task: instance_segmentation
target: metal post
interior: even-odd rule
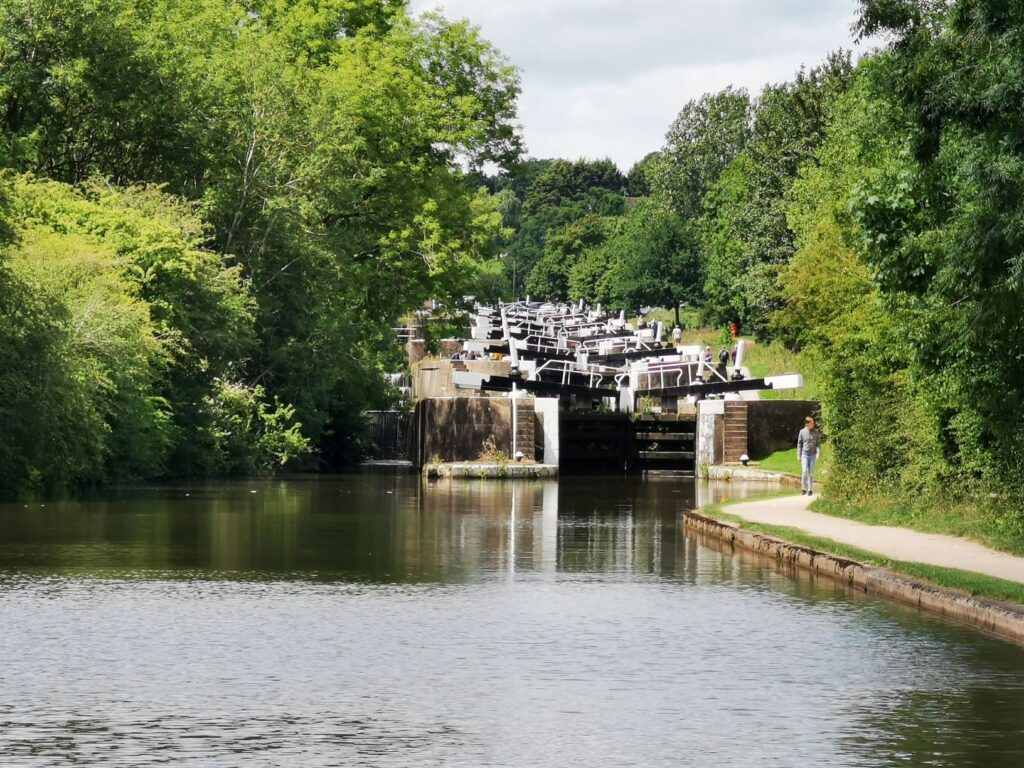
[[[512,444],[510,454],[511,461],[516,462],[517,444],[517,432],[518,412],[517,403],[518,401],[517,386],[515,379],[513,379],[511,395],[512,401]]]
[[[511,393],[512,403],[512,444],[510,452],[510,458],[514,463],[517,449],[517,423],[518,419],[517,406],[518,397],[516,380],[519,372],[518,365],[518,352],[515,345],[515,341],[511,336],[505,308],[503,305],[501,311],[503,334],[509,345],[510,361],[510,375],[512,379],[512,389]]]
[[[745,349],[745,341],[742,339],[738,339],[736,346],[736,358],[733,365],[733,372],[732,376],[733,380],[739,380],[742,376],[742,368]]]

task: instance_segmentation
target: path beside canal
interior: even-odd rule
[[[810,535],[829,539],[892,559],[968,571],[1024,584],[1024,558],[999,552],[967,539],[944,535],[924,533],[904,528],[872,525],[813,512],[808,508],[815,497],[791,496],[729,505],[725,511],[750,522],[796,528]]]

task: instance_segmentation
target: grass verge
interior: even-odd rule
[[[915,499],[893,497],[880,494],[863,496],[855,499],[844,498],[835,493],[820,497],[814,502],[812,510],[820,513],[873,525],[898,526],[929,533],[936,533],[972,539],[989,547],[1018,556],[1024,556],[1024,537],[1021,532],[1018,513],[998,508],[992,499],[984,498],[958,502],[926,497]]]
[[[804,386],[794,390],[766,390],[761,392],[760,399],[786,399],[815,400],[820,399],[819,393],[820,389],[817,367],[812,357],[806,353],[794,353],[778,343],[758,343],[748,340],[744,363],[748,368],[752,378],[758,378],[786,373],[801,373],[804,379]]]
[[[794,448],[774,453],[763,459],[754,462],[754,466],[758,469],[771,472],[777,472],[800,476],[801,468],[797,455],[797,449]],[[822,480],[827,473],[825,468],[828,455],[830,451],[830,446],[822,444],[822,455],[815,464],[814,480]]]
[[[713,518],[732,523],[745,530],[769,536],[842,558],[856,561],[869,566],[883,568],[916,580],[939,587],[956,590],[973,596],[1024,605],[1024,584],[1008,581],[966,571],[891,559],[829,539],[810,535],[796,528],[753,523],[727,512],[728,503],[709,505],[701,509],[701,513]],[[729,503],[739,503],[753,500],[749,498],[736,500]]]

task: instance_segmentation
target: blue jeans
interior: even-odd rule
[[[813,491],[814,466],[817,458],[816,454],[802,454],[800,458],[802,471],[801,482],[801,488],[805,491]]]

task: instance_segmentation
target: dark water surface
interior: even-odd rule
[[[134,490],[82,503],[0,504],[0,765],[5,766],[669,766],[1024,766],[1024,649],[893,605],[859,597],[826,581],[781,573],[763,561],[686,540],[677,513],[694,505],[695,489],[679,480],[568,479],[536,484],[422,483],[411,476],[370,475],[328,480],[275,481]]]

